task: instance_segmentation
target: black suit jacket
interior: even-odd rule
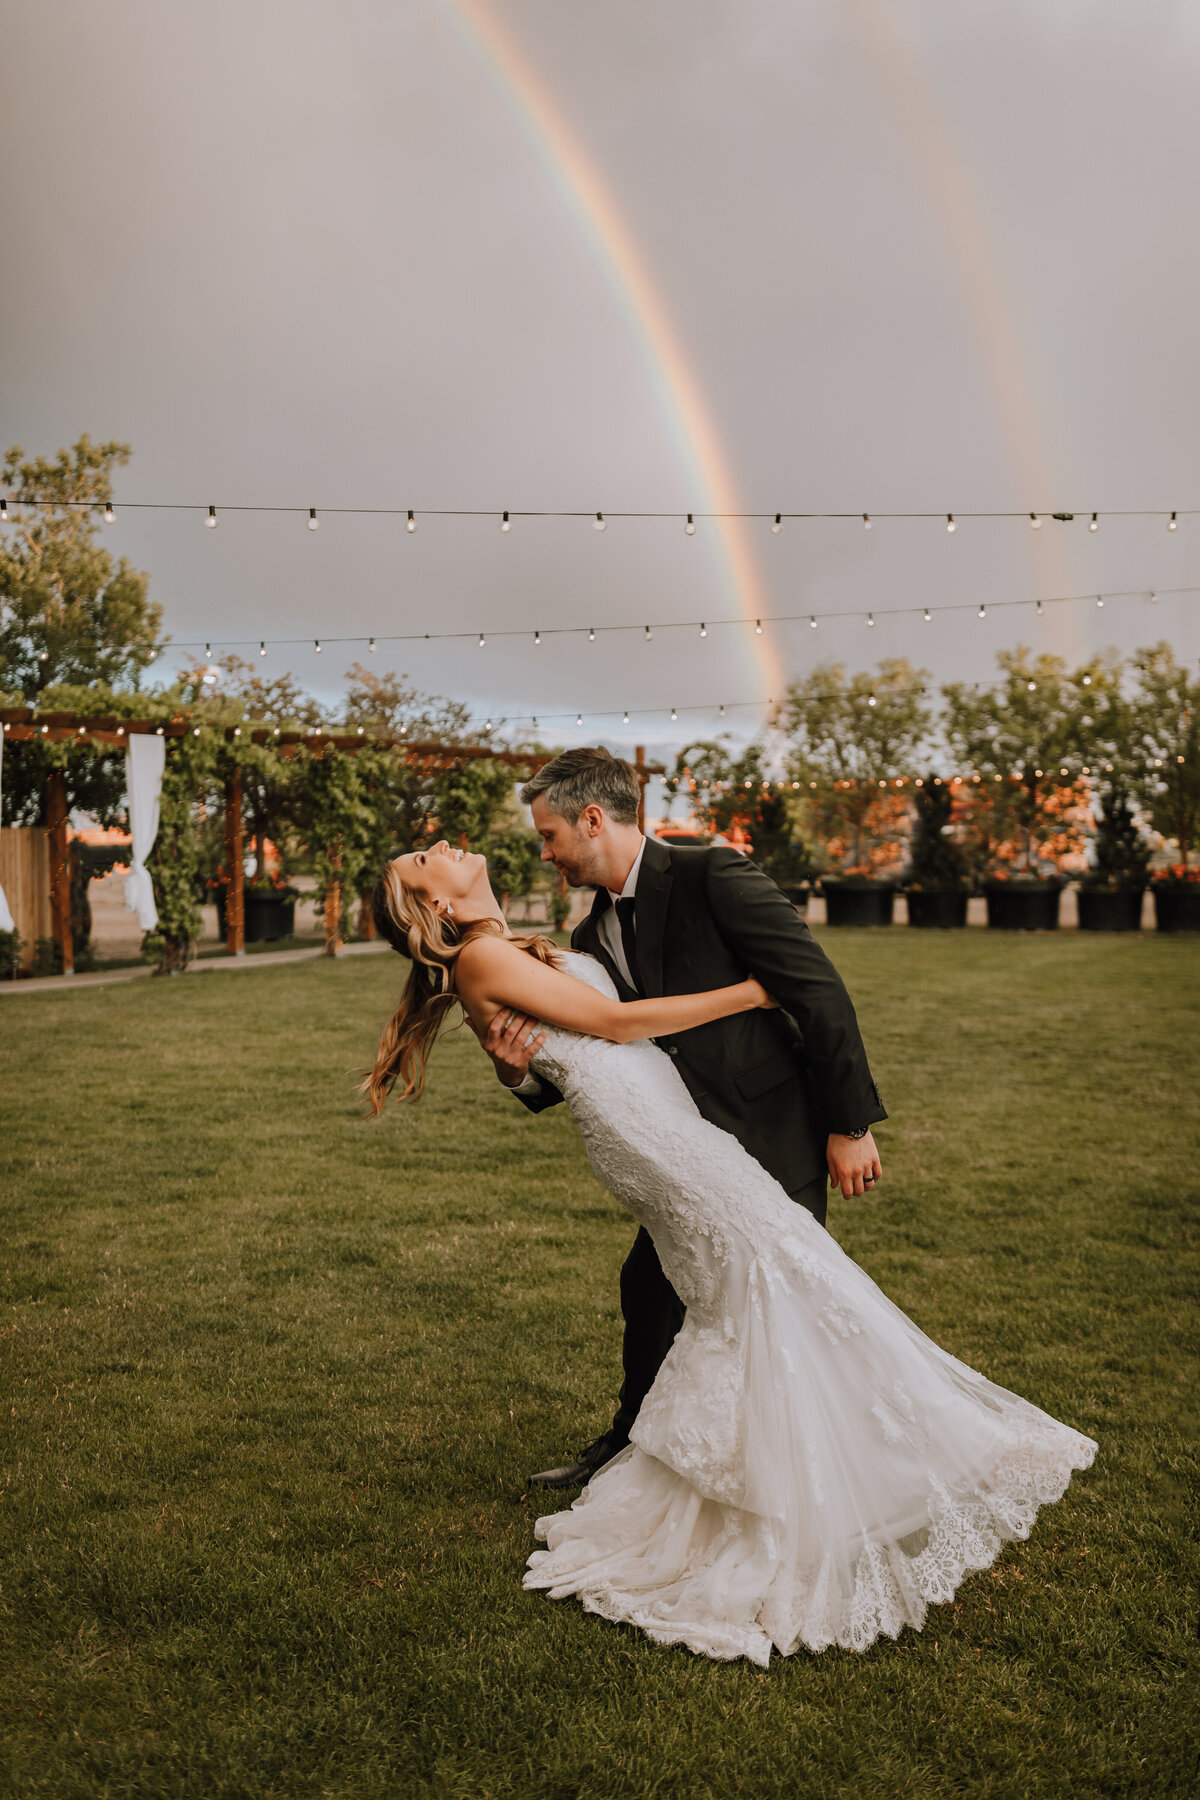
[[[852,1002],[837,971],[779,888],[753,863],[731,849],[674,847],[648,838],[636,888],[637,973],[647,997],[706,991],[755,976],[779,1003],[779,1010],[754,1010],[655,1041],[671,1056],[703,1116],[732,1134],[792,1194],[826,1173],[826,1137],[887,1118],[869,1069]],[[601,888],[589,915],[573,932],[572,948],[593,954],[612,976],[623,999],[636,999],[598,938],[597,923],[612,902]],[[535,1113],[562,1100],[557,1090],[543,1081],[540,1094],[520,1098]]]

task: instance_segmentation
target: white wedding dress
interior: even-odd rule
[[[577,1597],[587,1609],[712,1658],[768,1663],[772,1646],[784,1654],[836,1644],[860,1651],[907,1625],[920,1628],[929,1602],[949,1602],[966,1573],[990,1566],[1007,1540],[1027,1537],[1040,1505],[1060,1499],[1074,1470],[1090,1465],[1096,1444],[947,1354],[922,1333],[731,1135],[703,1119],[668,1055],[648,1041],[619,1045],[551,1028],[533,1067],[557,1086],[570,1106],[597,1177],[651,1235],[666,1273],[687,1309],[685,1321],[636,1420],[630,1445],[597,1473],[570,1509],[539,1519],[524,1586]],[[563,969],[601,991],[616,993],[604,969],[590,956],[570,952]]]

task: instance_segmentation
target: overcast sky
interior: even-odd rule
[[[379,647],[374,660],[486,713],[539,714],[546,737],[666,747],[715,728],[717,702],[763,701],[820,658],[862,667],[903,652],[942,678],[988,679],[997,647],[1028,641],[1075,657],[1167,637],[1190,659],[1200,655],[1200,595],[1007,609],[1040,596],[1200,585],[1200,514],[1169,534],[1162,519],[1116,519],[1119,510],[1200,507],[1199,5],[1075,0],[815,0],[570,0],[211,0],[201,8],[144,0],[44,0],[3,9],[3,441],[46,453],[86,432],[134,446],[116,499],[193,502],[193,514],[120,512],[109,541],[146,569],[175,640],[301,637],[268,657],[328,696],[362,648],[308,643],[345,634],[521,629],[521,639]],[[1100,528],[1006,521],[840,522],[683,531],[683,514],[720,503],[752,511],[1100,511]],[[207,503],[491,509],[488,519],[377,519],[223,514],[219,531],[202,528]],[[500,510],[673,511],[668,520],[521,520],[503,537]],[[799,625],[724,625],[641,636],[641,625],[756,614],[801,613]],[[627,624],[636,632],[532,641],[533,628]],[[887,618],[888,608],[965,603],[964,613]],[[661,709],[624,729],[620,709]]]

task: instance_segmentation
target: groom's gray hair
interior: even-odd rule
[[[528,806],[541,795],[551,810],[573,826],[587,805],[597,805],[617,824],[632,825],[637,823],[640,797],[639,777],[632,765],[612,755],[602,747],[574,749],[563,753],[546,764],[521,789],[521,801]]]

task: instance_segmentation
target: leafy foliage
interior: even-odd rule
[[[1166,641],[1140,651],[1135,661],[1139,681],[1134,710],[1133,790],[1147,808],[1154,828],[1178,845],[1182,864],[1186,865],[1200,828],[1200,679],[1193,678]]]
[[[675,768],[666,785],[672,795],[682,792],[690,800],[694,817],[709,833],[729,835],[741,830],[750,840],[753,858],[782,888],[795,887],[809,880],[819,865],[819,853],[809,840],[800,803],[767,780],[764,747],[753,743],[735,754],[727,739],[698,741],[685,747],[677,755]]]
[[[907,879],[910,884],[924,890],[964,890],[972,885],[967,855],[956,834],[952,788],[931,774],[913,794],[914,822]]]

